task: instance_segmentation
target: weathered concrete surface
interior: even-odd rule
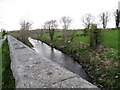
[[[16,88],[96,88],[96,90],[98,90],[98,88],[80,77],[77,75],[67,70],[56,63],[50,60],[40,56],[33,50],[29,48],[29,47],[25,45],[21,42],[10,36],[8,36],[8,40],[10,48],[10,54],[12,62],[11,63],[11,67],[15,80]]]

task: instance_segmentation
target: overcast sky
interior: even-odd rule
[[[20,29],[20,24],[19,26],[20,20],[22,20],[27,19],[33,22],[33,26],[32,27],[33,29],[40,28],[41,28],[44,23],[45,22],[49,20],[54,19],[59,21],[62,16],[71,16],[69,17],[73,18],[73,23],[71,27],[72,28],[76,28],[76,29],[80,28],[84,28],[83,24],[81,20],[82,16],[83,16],[87,13],[91,13],[94,17],[95,15],[95,23],[98,23],[100,28],[100,25],[98,17],[101,12],[108,11],[112,13],[112,12],[118,8],[118,4],[119,0],[0,0],[0,29],[3,28],[7,30],[13,30]],[[115,27],[115,24],[114,19],[111,19],[107,27]],[[111,13],[111,18],[113,18],[113,16]],[[60,28],[60,24],[59,22],[59,26]]]

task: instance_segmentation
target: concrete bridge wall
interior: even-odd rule
[[[11,67],[13,74],[13,75],[15,79],[16,88],[87,88],[87,90],[92,89],[99,90],[98,88],[87,81],[83,79],[79,76],[67,70],[56,63],[46,58],[40,56],[33,50],[21,42],[17,40],[11,36],[8,36],[8,40],[10,48],[11,63]]]

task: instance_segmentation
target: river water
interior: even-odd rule
[[[59,64],[63,67],[71,71],[76,74],[80,75],[80,76],[88,81],[89,81],[89,79],[86,73],[80,64],[75,60],[73,60],[75,59],[66,54],[61,52],[61,51],[58,50],[54,48],[52,48],[46,44],[40,41],[30,38],[29,39],[29,40],[34,47],[32,48],[42,56],[48,58],[53,61]]]

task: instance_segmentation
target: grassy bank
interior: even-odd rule
[[[33,46],[29,41],[28,39],[20,39],[19,37],[15,37],[16,39],[22,42],[26,45],[30,47],[34,47]]]
[[[28,40],[28,37],[31,36],[27,34],[27,37],[26,34],[22,35],[21,34],[20,32],[16,31],[14,32],[12,32],[8,34],[14,37],[18,40],[22,42],[28,46],[30,47],[34,47],[33,46]],[[23,31],[23,33],[24,33],[24,32]],[[28,33],[29,33],[29,32],[28,31]],[[25,37],[24,38],[24,36],[25,36]]]
[[[1,69],[2,73],[2,88],[3,90],[6,89],[10,89],[15,87],[15,84],[12,72],[10,68],[10,63],[11,63],[9,49],[8,43],[7,39],[3,42],[2,49],[2,71]]]
[[[64,43],[62,40],[62,33],[56,32],[53,41],[50,40],[48,33],[44,34],[43,34],[42,38],[40,35],[38,35],[32,38],[34,38],[40,40],[48,44],[49,45],[58,49],[69,54],[70,54],[80,62],[88,73],[91,78],[93,84],[97,85],[98,87],[110,90],[118,90],[120,87],[120,64],[118,54],[118,38],[117,34],[118,30],[113,30],[115,31],[103,31],[102,33],[104,37],[103,38],[103,45],[102,45],[95,51],[90,49],[88,44],[89,42],[89,38],[88,36],[84,37],[81,37],[77,35],[75,35],[74,40],[70,42]],[[68,41],[69,39],[71,37],[68,37]],[[79,32],[82,33],[82,31]],[[77,32],[78,34],[78,31]]]

